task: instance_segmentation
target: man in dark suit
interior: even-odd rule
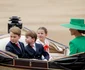
[[[12,52],[13,53],[17,55],[18,55],[19,58],[25,58],[25,50],[24,45],[21,41],[20,43],[19,40],[21,36],[21,29],[17,27],[15,27],[15,26],[11,28],[10,31],[10,40],[6,46],[6,51]]]
[[[42,60],[42,56],[44,56],[44,60],[49,60],[49,54],[44,50],[43,45],[35,43],[37,38],[37,34],[33,31],[29,31],[25,34],[26,38],[26,41],[28,45],[27,45],[25,49],[26,51],[27,58],[32,59],[38,59]]]

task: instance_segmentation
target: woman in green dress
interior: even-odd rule
[[[62,24],[62,26],[69,28],[69,30],[72,36],[73,35],[76,37],[69,42],[70,49],[70,53],[69,54],[71,55],[82,52],[85,52],[85,36],[82,34],[85,34],[85,28],[84,19],[71,19],[70,23],[68,24]]]

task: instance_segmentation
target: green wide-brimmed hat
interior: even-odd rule
[[[66,24],[62,24],[60,25],[68,28],[70,28],[80,30],[85,30],[85,28],[84,19],[72,19],[71,18],[70,23]]]

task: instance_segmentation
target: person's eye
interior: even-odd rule
[[[15,35],[14,38],[16,38]]]
[[[10,36],[11,38],[13,37],[11,36]]]
[[[41,34],[43,34],[42,32]]]

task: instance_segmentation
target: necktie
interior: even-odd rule
[[[20,47],[18,43],[16,44],[19,49],[20,49]]]

